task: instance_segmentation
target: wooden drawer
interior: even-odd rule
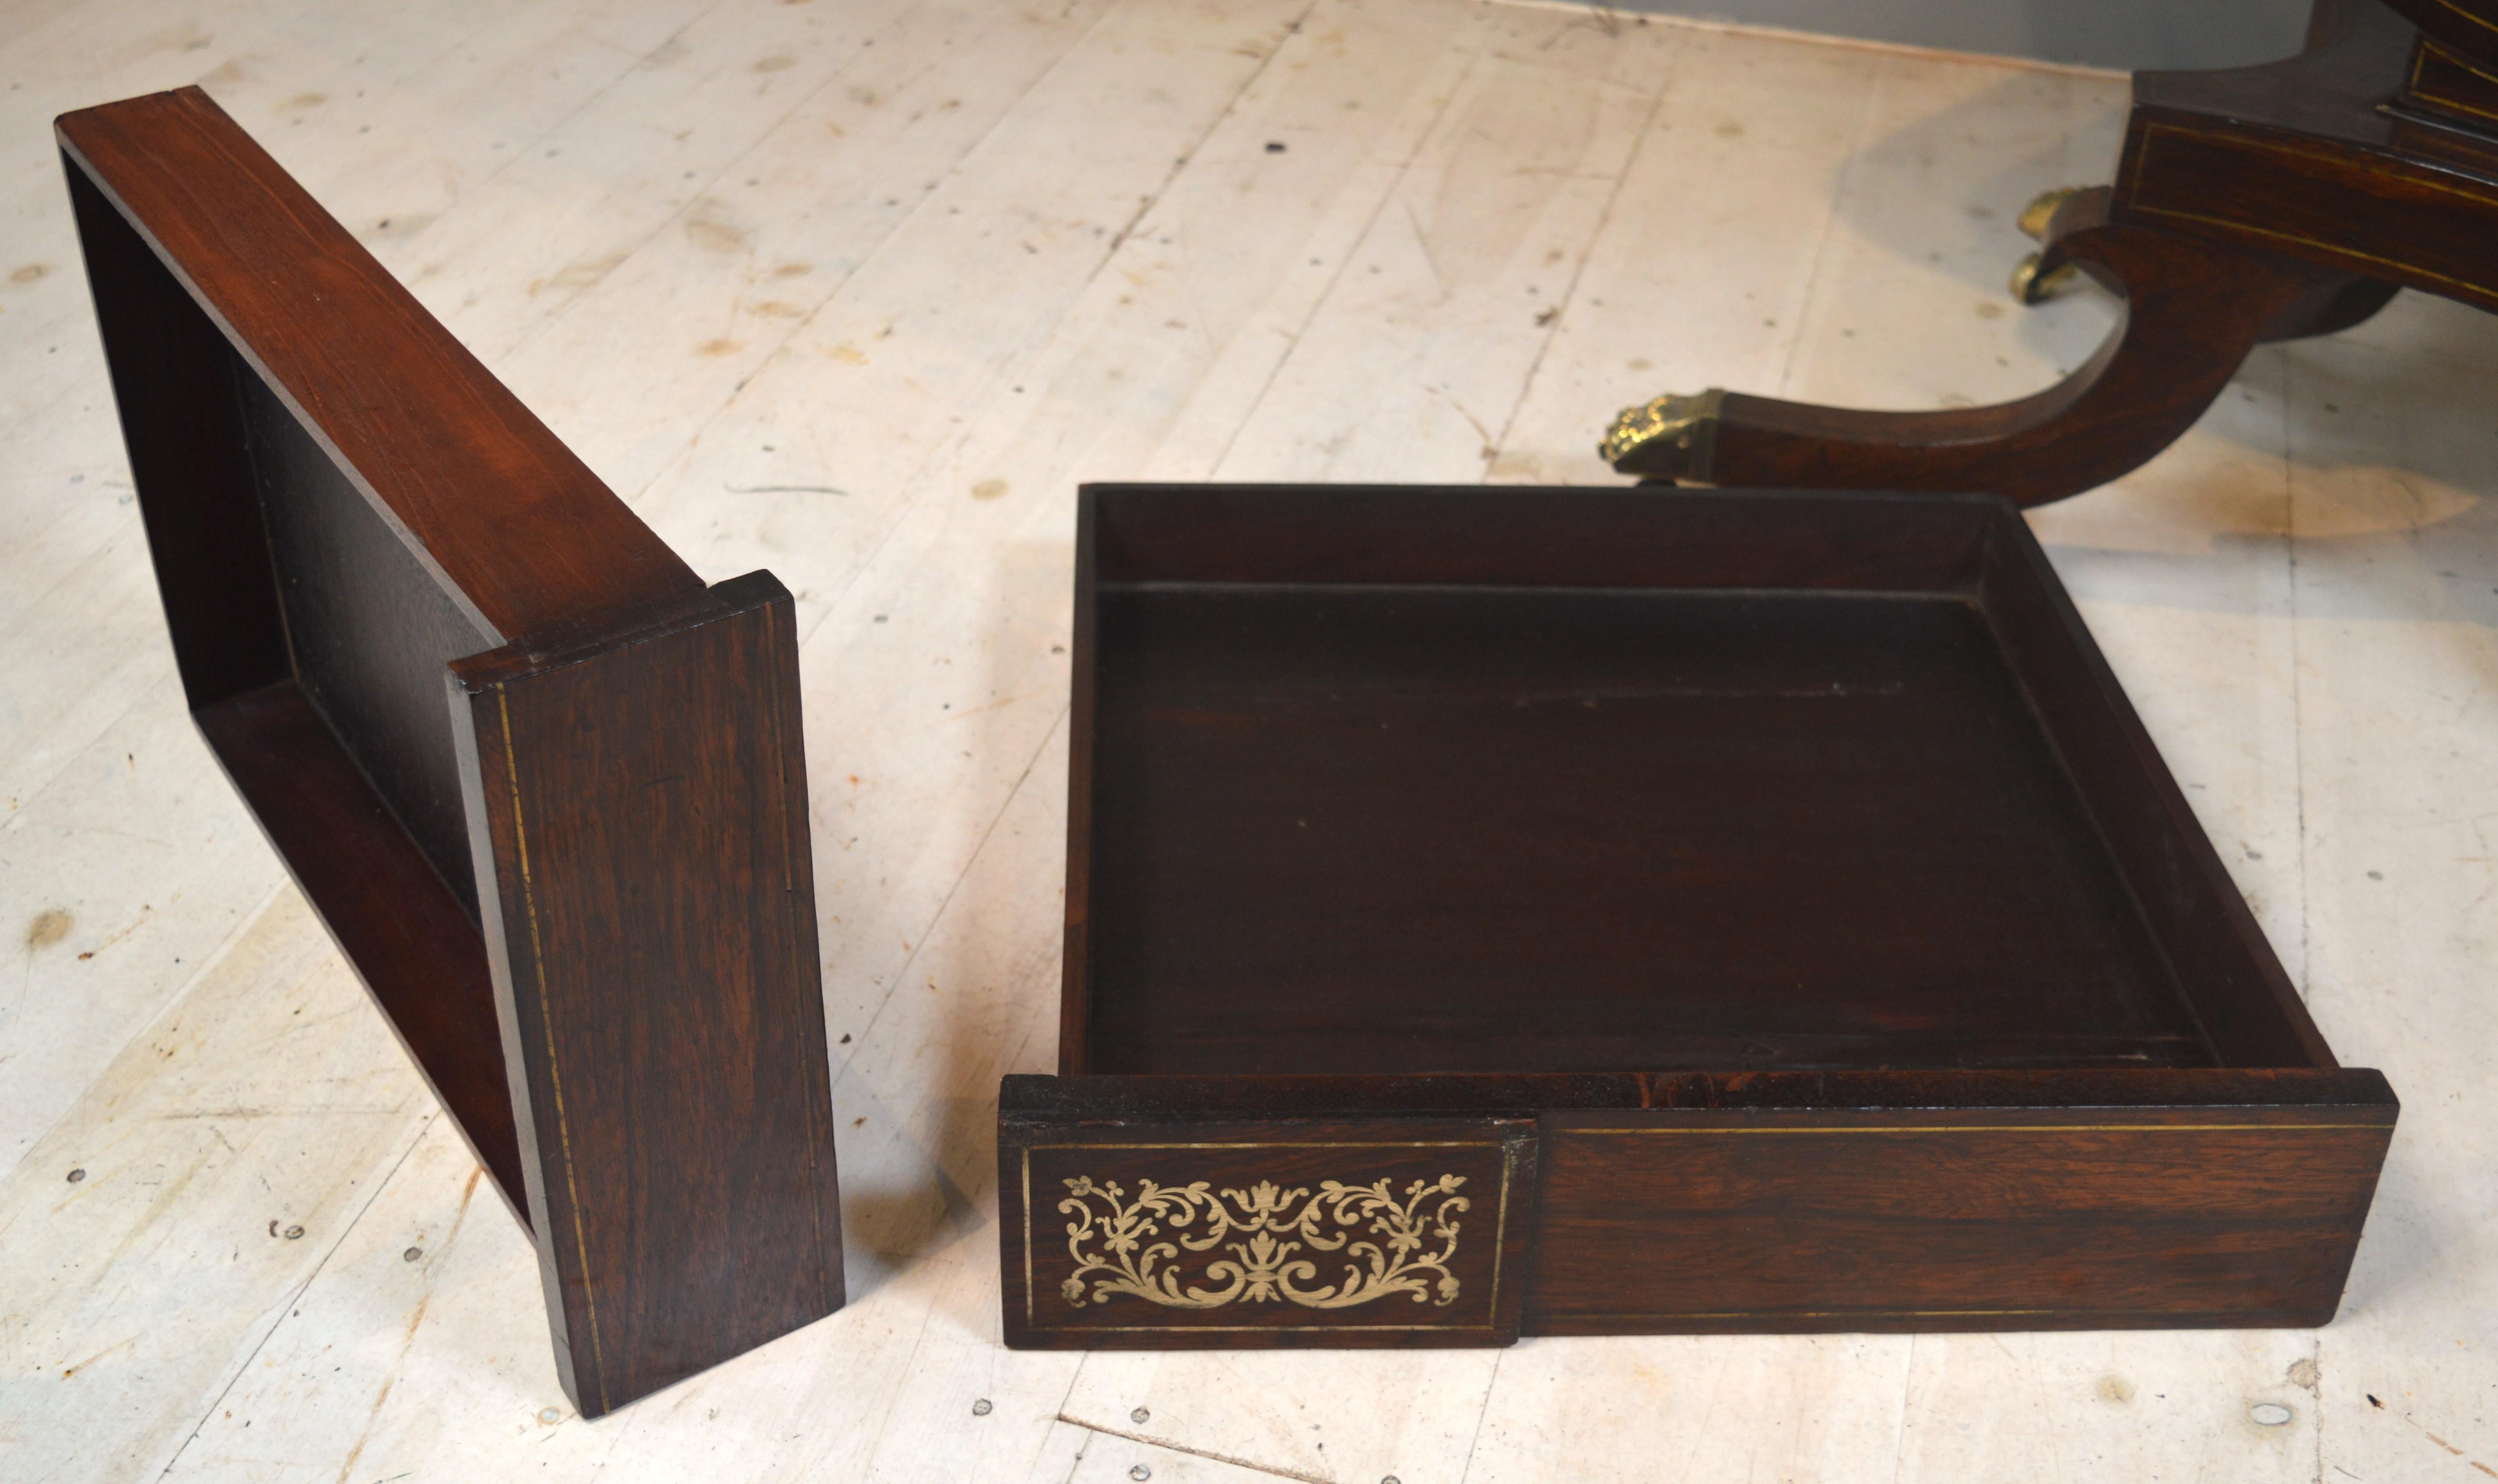
[[[843,1303],[843,1269],[790,594],[766,571],[707,586],[204,93],[188,87],[63,115],[57,133],[133,475],[186,701],[207,743],[537,1250],[560,1383],[583,1416],[600,1414],[827,1314]]]
[[[1502,1344],[1519,1334],[2323,1324],[2336,1308],[2397,1109],[2379,1074],[2338,1067],[2018,514],[1987,499],[1636,491],[1094,487],[1081,510],[1062,1076],[1007,1079],[999,1115],[1007,1338],[1027,1346]]]

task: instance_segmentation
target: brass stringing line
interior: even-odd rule
[[[2209,1310],[2113,1310],[2083,1308],[2016,1308],[1991,1309],[1905,1310],[1901,1309],[1794,1310],[1781,1309],[1698,1312],[1675,1311],[1627,1311],[1575,1312],[1562,1317],[1569,1322],[1650,1322],[1685,1320],[1752,1320],[1849,1318],[1927,1318],[2093,1315],[2111,1313],[2153,1313],[2187,1318],[2210,1314]]]
[[[2498,26],[2449,0],[2435,0],[2440,8],[2486,29],[2498,30]]]
[[[1780,1134],[1834,1135],[1852,1134],[1993,1133],[2290,1131],[2332,1129],[2370,1129],[2390,1131],[2391,1123],[2338,1123],[2286,1122],[2278,1123],[2186,1124],[2033,1124],[1992,1125],[1967,1124],[1822,1127],[1739,1127],[1735,1128],[1608,1126],[1555,1128],[1553,1136],[1666,1134],[1684,1135],[1768,1135]]]
[[[2350,165],[2354,163],[2346,155],[2335,151],[2302,147],[2267,140],[2219,136],[2200,136],[2174,125],[2146,125],[2145,144],[2153,135],[2163,134],[2221,148],[2236,149],[2245,152],[2279,154],[2322,161],[2329,164]],[[2482,204],[2489,203],[2489,192],[2444,183],[2421,175],[2404,174],[2393,177],[2408,183]],[[2317,241],[2312,245],[2326,246],[2330,245]]]
[[[603,1348],[595,1308],[595,1295],[587,1249],[549,1006],[540,934],[528,859],[514,747],[508,711],[508,692],[498,683],[496,688],[502,728],[513,819],[526,911],[528,917],[533,968],[550,1081],[554,1094],[565,1178],[590,1328],[602,1405],[608,1404],[603,1363]]]
[[[2498,83],[2498,73],[2494,73],[2486,66],[2473,59],[2443,48],[2437,48],[2440,55],[2452,64],[2486,81]]]
[[[1465,1141],[1422,1143],[1400,1142],[1318,1142],[1286,1141],[1252,1143],[1235,1142],[1126,1144],[1091,1143],[1034,1145],[1028,1148],[1054,1150],[1082,1149],[1119,1149],[1123,1150],[1182,1149],[1412,1148],[1467,1148],[1497,1149],[1503,1146],[1496,1141]]]
[[[2149,214],[2214,225],[2264,239],[2316,248],[2342,257],[2363,261],[2395,270],[2398,274],[2407,274],[2486,297],[2490,290],[2466,279],[2425,268],[2416,263],[2316,241],[2291,233],[2255,227],[2237,220],[2165,209],[2143,209]]]
[[[1562,1317],[1569,1321],[1742,1320],[1776,1318],[1808,1318],[1983,1317],[2027,1316],[2098,1312],[2095,1310],[2044,1308],[2010,1308],[2002,1309],[1954,1309],[1933,1310],[1874,1309],[1830,1310],[1760,1310],[1691,1312],[1683,1311],[1646,1311],[1572,1313]]]
[[[2498,83],[2498,75],[2463,55],[2436,47],[2424,47],[2416,50],[2413,61],[2413,70],[2405,85],[2417,91],[2419,87],[2421,78],[2432,55],[2486,81]],[[2460,107],[2450,100],[2435,99],[2455,107]]]
[[[2459,100],[2436,95],[2416,89],[2417,94],[2423,99],[2449,109],[2483,119],[2498,119],[2498,112],[2475,107]]]
[[[785,910],[807,912],[812,919],[813,903],[798,904],[785,900],[794,895],[795,846],[790,837],[787,805],[786,747],[783,729],[786,697],[776,683],[781,674],[779,646],[780,630],[769,609],[764,612],[766,660],[775,680],[773,704],[770,711],[776,789],[774,801],[781,823],[785,886]],[[819,1130],[812,1114],[806,1120],[810,1159],[815,1185],[809,1203],[818,1273],[819,1298],[829,1302],[832,1288],[823,1259],[821,1194],[824,1163],[818,1145]],[[830,1090],[827,1085],[825,1103],[830,1104]]]
[[[1024,1265],[1025,1269],[1027,1322],[1029,1326],[1036,1323],[1034,1302],[1031,1179],[1030,1176],[1031,1146],[1025,1146],[1022,1160],[1023,1218],[1025,1243]]]
[[[2406,85],[2421,100],[2480,118],[2498,118],[2498,113],[2476,107],[2464,101],[2432,93],[2421,86],[2420,77],[2428,59],[2428,53],[2424,48],[2416,58],[2412,76]],[[2454,57],[2454,64],[2485,81],[2498,82],[2498,79]]]
[[[1489,1300],[1489,1327],[1496,1329],[1498,1324],[1498,1297],[1505,1239],[1506,1217],[1511,1181],[1515,1164],[1514,1149],[1505,1143],[1502,1147],[1502,1179],[1494,1231],[1494,1252]]]
[[[2484,286],[2402,260],[2370,253],[2284,231],[2255,226],[2239,220],[2160,207],[2146,207],[2140,204],[2140,168],[2147,160],[2152,137],[2161,132],[2194,139],[2188,131],[2171,127],[2148,126],[2137,153],[2137,168],[2129,205],[2142,214],[2212,224],[2257,237],[2288,242],[2380,265],[2483,295],[2490,291]],[[2196,142],[2259,155],[2269,153],[2344,164],[2351,163],[2336,154],[2258,142],[2223,141],[2206,138]],[[2493,203],[2483,194],[2409,176],[2393,176],[2406,183],[2453,195],[2486,208]]]

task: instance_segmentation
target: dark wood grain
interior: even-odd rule
[[[266,561],[277,577],[291,666],[302,690],[473,919],[476,915],[476,890],[442,675],[449,661],[496,644],[418,563],[400,537],[260,380],[239,364],[235,369],[269,545]]]
[[[840,1225],[813,900],[793,627],[787,593],[763,572],[707,589],[205,96],[189,88],[65,116],[58,129],[130,458],[187,695],[205,737],[450,1115],[536,1241],[561,1381],[583,1415],[595,1416],[829,1312],[843,1301]]]
[[[2220,1065],[2333,1068],[2335,1060],[2150,736],[2027,527],[2007,514],[1985,554],[1981,607],[2003,661],[2019,677],[2030,708],[2056,748],[2061,764],[2090,803],[2097,838],[2130,887],[2131,900],[2173,975],[2185,985],[2196,1031]]]
[[[473,887],[464,901],[404,829],[300,685],[291,679],[196,709],[195,718],[224,770],[432,1090],[512,1210],[528,1223],[519,1139],[484,943],[474,918]]]
[[[112,205],[287,406],[498,639],[579,629],[637,604],[699,590],[697,577],[199,88],[188,87],[63,115],[56,135],[80,175]],[[284,272],[250,271],[282,260]]]
[[[1506,587],[1635,588],[1708,582],[1734,587],[1944,593],[1974,589],[1978,554],[1994,515],[1988,502],[1797,498],[1792,518],[1772,527],[1727,504],[1665,505],[1640,492],[1511,490],[1499,501],[1456,500],[1450,491],[1393,487],[1313,488],[1244,485],[1192,488],[1181,500],[1105,493],[1078,507],[1067,921],[1062,997],[1061,1066],[1071,1074],[1089,1070],[1090,939],[1098,681],[1095,592],[1103,585],[1135,582],[1498,584]],[[1465,510],[1462,529],[1448,524],[1451,508]]]
[[[2490,0],[2383,0],[2386,5],[2456,55],[2498,68],[2498,4]]]
[[[168,267],[83,171],[65,159],[65,172],[133,476],[154,569],[181,679],[193,707],[208,705],[273,683],[292,672],[274,577],[267,565],[267,539],[242,422],[235,350]]]
[[[2377,6],[2360,6],[2316,49],[2289,63],[2219,74],[2144,74],[2138,79],[2116,189],[2119,218],[2270,252],[2450,297],[2484,308],[2498,308],[2498,141],[2462,129],[2415,122],[2396,108],[2416,63],[2417,36]]]
[[[1635,1114],[1555,1113],[1545,1119],[1533,1332],[1585,1334],[1697,1331],[2024,1329],[2322,1325],[2332,1319],[2392,1128],[2391,1097],[2374,1106],[2024,1111],[1661,1111]]]
[[[479,881],[494,881],[486,933],[509,1060],[528,1070],[513,1088],[533,1138],[523,1150],[551,1309],[562,1312],[575,1392],[599,1409],[658,1388],[829,1312],[842,1303],[842,1256],[797,706],[794,625],[786,590],[761,572],[714,588],[702,609],[666,626],[555,656],[501,650],[452,666],[472,727],[460,733]]]
[[[2377,1107],[2388,1098],[2385,1079],[2373,1070],[2294,1066],[2189,1068],[2067,1067],[2047,1075],[2037,1070],[1968,1069],[1525,1074],[1084,1076],[1009,1075],[1001,1080],[1000,1113],[1009,1123],[1114,1124],[1201,1119],[1272,1119],[1315,1109],[1368,1114],[1523,1114],[1557,1111],[1655,1109],[1914,1110],[1949,1108],[2085,1110],[2241,1106],[2253,1108]]]
[[[2485,68],[2498,67],[2498,62],[2479,64],[2422,35],[2416,40],[2408,75],[2392,108],[2415,111],[2436,119],[2478,131],[2486,131],[2498,125],[2498,76]]]
[[[1643,1078],[1640,1107],[1660,1109],[1913,1111],[1956,1108],[1991,1110],[2041,1109],[2069,1112],[2097,1109],[2311,1108],[2349,1106],[2386,1111],[2393,1106],[2384,1077],[2374,1070],[2293,1065],[2277,1067],[2145,1068],[2067,1067],[2046,1074],[2035,1070],[1845,1071],[1656,1074]],[[1548,1107],[1597,1107],[1591,1102]]]
[[[1070,838],[1088,907],[1068,932],[1089,1021],[1074,1065],[1092,1073],[1341,1073],[1914,1065],[2206,1064],[2215,1054],[2053,734],[2042,728],[1994,619],[2005,612],[2042,659],[2088,653],[2076,617],[2019,609],[2053,574],[1989,553],[2035,548],[1999,502],[1353,489],[1302,493],[1108,487],[1086,491],[1096,555],[1079,641],[1095,782]],[[2120,754],[2093,777],[2116,797],[2144,796],[2160,771],[2110,675],[2054,675]],[[2269,954],[2237,940],[2233,972],[2253,980]],[[2153,837],[2167,842],[2181,817],[2158,813]],[[1333,581],[1283,581],[1297,565]]]
[[[1110,1073],[1566,1071],[1669,1067],[2201,1063],[2212,1054],[1979,612],[1959,598],[1697,591],[1402,590],[1371,585],[1136,585],[1098,590],[1097,768],[1119,786],[1093,810],[1090,938],[1093,1070]],[[1809,930],[1781,930],[1809,902]]]
[[[2339,1068],[2029,531],[2007,502],[1974,498],[1504,489],[1093,486],[1081,493],[1063,1075],[1007,1080],[999,1113],[1007,1333],[1012,1345],[1221,1346],[1380,1343],[1309,1307],[1231,1294],[1197,1201],[1336,1179],[1348,1152],[1432,1119],[1529,1147],[1540,1174],[1520,1334],[2322,1324],[2335,1310],[2396,1111],[2379,1074]],[[1125,1270],[1082,1256],[1114,1205],[1187,1274],[1157,1302]],[[1508,1334],[1428,1326],[1400,1342],[1504,1343]]]
[[[1091,886],[1090,844],[1096,764],[1095,676],[1088,660],[1098,640],[1093,605],[1087,598],[1101,579],[1099,502],[1079,498],[1074,566],[1075,601],[1072,636],[1069,804],[1059,1040],[1059,1068],[1072,1076],[1089,1072]]]
[[[1069,1124],[1273,1118],[1319,1109],[1367,1114],[1530,1114],[1550,1109],[1632,1109],[1651,1106],[1651,1078],[1636,1073],[1560,1074],[1425,1074],[1383,1075],[1060,1076],[1009,1075],[1001,1080],[1000,1114],[1008,1123]]]
[[[1595,589],[1749,588],[1901,593],[1973,593],[1977,558],[1998,516],[1992,501],[1784,496],[1784,519],[1770,521],[1733,501],[1662,501],[1647,491],[1507,488],[1496,498],[1434,487],[1231,485],[1150,487],[1104,485],[1078,522],[1090,544],[1077,555],[1083,593],[1113,584],[1329,584]]]

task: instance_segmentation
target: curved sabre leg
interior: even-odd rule
[[[2331,335],[2354,327],[2374,316],[2400,292],[2401,285],[2375,278],[2351,277],[2319,297],[2311,313],[2304,316],[2285,313],[2262,338],[2265,343]]]
[[[2043,204],[2042,248],[2015,289],[2035,300],[2075,271],[2095,279],[2126,301],[2120,324],[2088,363],[2057,385],[2031,397],[1989,406],[1916,412],[1876,412],[1827,407],[1713,390],[1694,397],[1667,397],[1624,411],[1600,448],[1622,473],[1728,487],[1803,487],[1995,493],[2028,505],[2059,500],[2107,482],[2146,463],[2183,434],[2214,400],[2255,344],[2343,327],[2374,311],[2391,292],[2370,280],[2270,254],[2108,219],[2109,190],[2099,186]]]

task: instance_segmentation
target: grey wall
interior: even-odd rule
[[[2271,60],[2299,50],[2311,0],[1613,0],[1612,9],[1701,16],[1911,45],[2102,66],[2120,69],[2226,67]]]

